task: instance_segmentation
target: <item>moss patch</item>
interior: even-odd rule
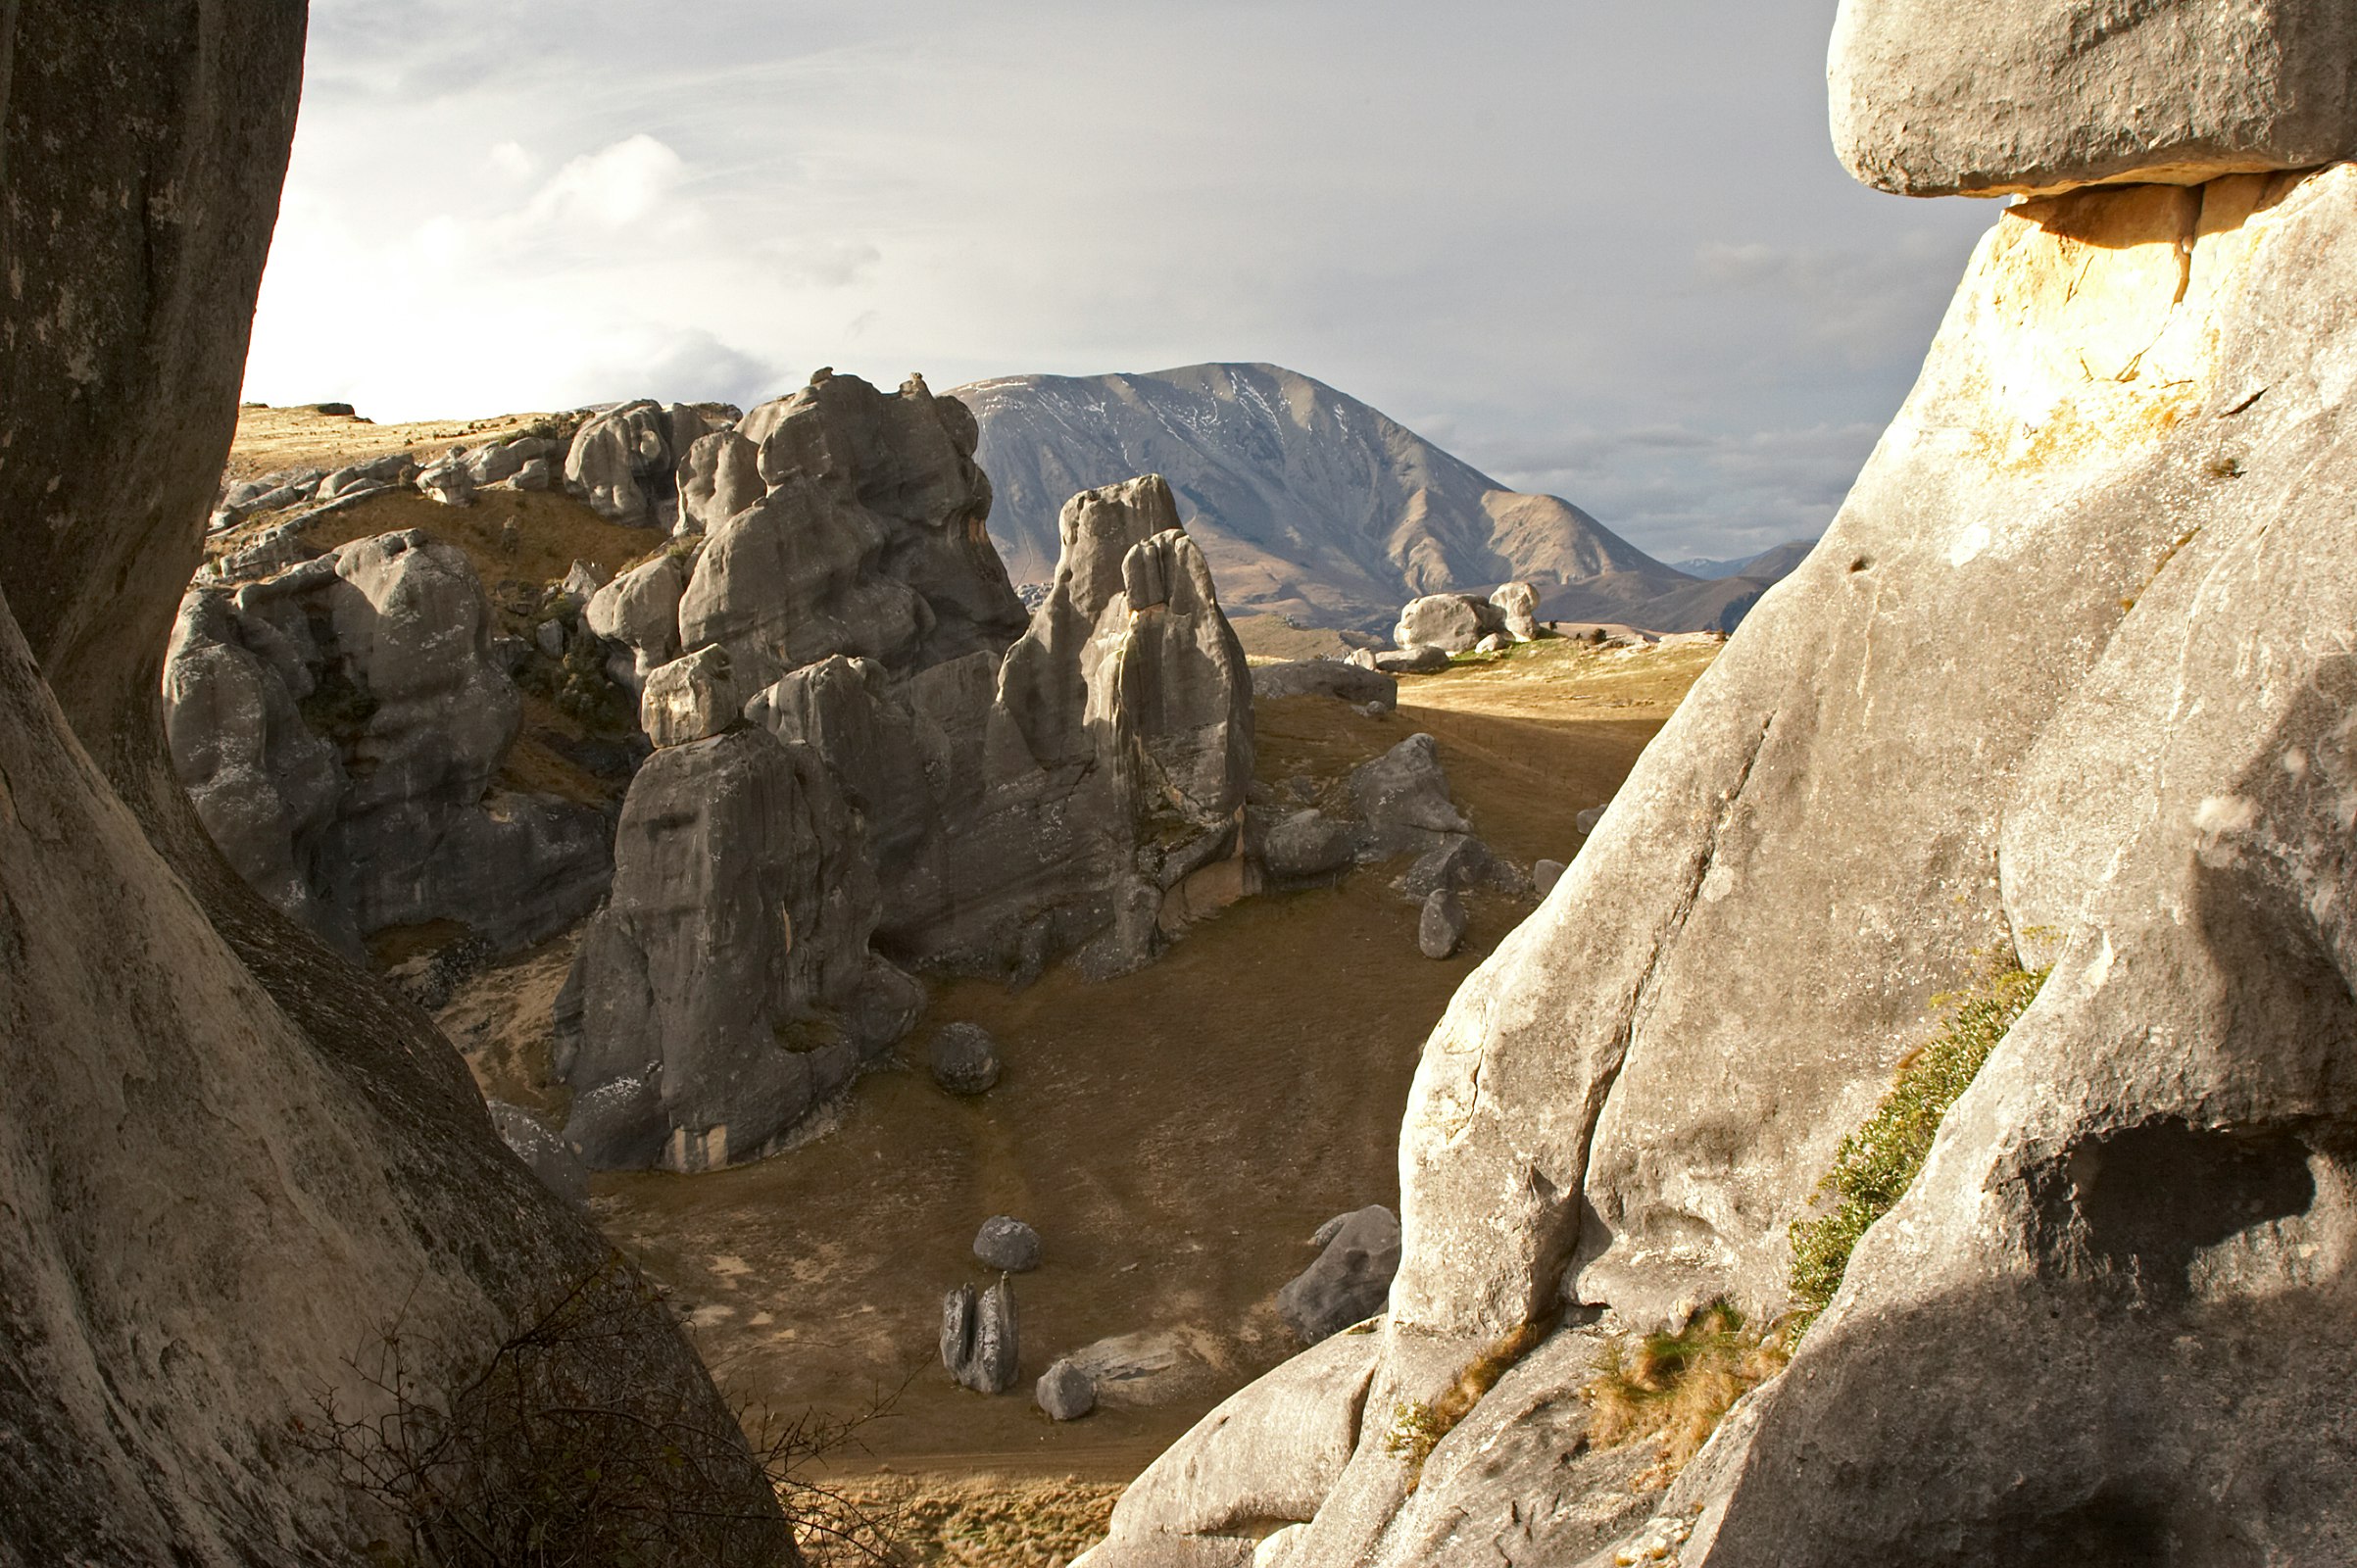
[[[1933,1038],[1901,1060],[1891,1089],[1867,1120],[1843,1139],[1817,1192],[1832,1202],[1831,1212],[1792,1223],[1791,1289],[1797,1310],[1789,1330],[1793,1343],[1833,1300],[1858,1239],[1901,1199],[1920,1172],[1943,1119],[2011,1026],[2036,997],[2049,969],[2031,971],[1992,959],[1984,974],[1965,990],[1933,998],[1933,1005],[1945,1014]]]

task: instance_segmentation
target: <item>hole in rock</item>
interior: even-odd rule
[[[2289,1134],[2207,1130],[2173,1120],[2134,1127],[2080,1146],[2069,1158],[2072,1187],[2090,1250],[2102,1260],[2150,1284],[2183,1287],[2198,1254],[2253,1227],[2307,1212],[2316,1195],[2305,1143]]]

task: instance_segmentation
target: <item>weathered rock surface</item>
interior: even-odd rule
[[[1905,195],[2047,193],[2095,182],[2145,181],[2191,184],[2229,173],[2308,168],[2357,154],[2357,17],[2340,6],[2271,0],[2223,7],[2190,0],[2070,0],[2061,4],[2017,0],[1956,8],[1914,0],[1843,0],[1836,24],[1828,73],[1836,149],[1854,174],[1868,184]]]
[[[1304,1343],[1313,1344],[1380,1312],[1400,1260],[1400,1228],[1398,1216],[1380,1204],[1338,1216],[1319,1231],[1320,1255],[1310,1267],[1278,1291],[1277,1305],[1280,1316]]]
[[[600,898],[610,867],[607,824],[594,808],[493,787],[520,725],[520,698],[492,646],[490,605],[464,555],[414,530],[357,542],[275,574],[232,587],[200,582],[184,598],[163,677],[165,726],[176,773],[228,862],[282,911],[350,953],[372,931],[439,920],[459,920],[503,951],[543,939],[582,916]]]
[[[986,1220],[977,1233],[972,1250],[975,1257],[987,1267],[1008,1273],[1022,1273],[1037,1269],[1041,1259],[1041,1241],[1034,1227],[1009,1216],[1000,1215]]]
[[[1057,1422],[1071,1421],[1087,1415],[1096,1408],[1096,1389],[1088,1373],[1068,1358],[1056,1361],[1035,1384],[1035,1399],[1042,1411]]]
[[[1976,257],[1918,383],[1822,545],[1754,613],[1651,747],[1550,899],[1474,974],[1426,1047],[1402,1138],[1403,1250],[1372,1398],[1427,1401],[1500,1339],[1575,1300],[1655,1324],[1722,1295],[1762,1318],[1786,1305],[1787,1228],[1927,1025],[1929,999],[1971,975],[1977,948],[2054,971],[1945,1123],[1916,1187],[1860,1244],[1834,1306],[1661,1505],[1691,1526],[1689,1568],[1802,1560],[1915,1565],[2025,1561],[2328,1562],[2345,1555],[2353,1476],[2332,1390],[2357,1364],[2338,1260],[2357,1241],[2346,1157],[2357,1102],[2329,1062],[2354,1030],[2349,727],[2357,687],[2345,628],[2357,623],[2357,438],[2345,368],[2357,358],[2357,166],[2299,174],[2085,191],[2005,211]],[[1581,1373],[1558,1361],[1548,1390],[1508,1374],[1458,1430],[1486,1432],[1483,1459],[1445,1480],[1437,1448],[1411,1502],[1400,1460],[1363,1434],[1341,1477],[1306,1461],[1275,1478],[1326,1477],[1295,1564],[1562,1561],[1569,1545],[1492,1533],[1509,1494],[1584,1507],[1605,1485],[1564,1470],[1546,1409]],[[1299,1360],[1231,1402],[1251,1414],[1295,1396]],[[1273,1482],[1255,1474],[1204,1506],[1215,1517]],[[1119,1514],[1094,1568],[1129,1562]]]
[[[978,1294],[971,1285],[961,1285],[945,1295],[940,1342],[943,1364],[959,1385],[985,1395],[1003,1394],[1016,1382],[1019,1357],[1018,1325],[1015,1301],[1010,1285],[1004,1279]]]
[[[595,1286],[610,1251],[576,1208],[545,1190],[500,1144],[461,1061],[423,1015],[290,923],[223,862],[171,771],[159,708],[165,654],[228,448],[253,309],[300,91],[300,6],[90,7],[36,2],[0,11],[0,236],[11,283],[0,299],[0,1074],[8,1085],[0,1200],[0,1557],[13,1564],[170,1565],[343,1561],[400,1525],[363,1505],[324,1447],[289,1439],[326,1392],[350,1417],[375,1411],[353,1364],[399,1326],[418,1388],[437,1398],[519,1326],[585,1282],[602,1330],[595,1356],[558,1348],[553,1374],[616,1412],[663,1421],[712,1486],[689,1504],[711,1522],[693,1549],[731,1564],[775,1564],[792,1548],[727,1412],[663,1310],[627,1289]],[[610,1462],[624,1468],[656,1458],[617,1439]]]
[[[677,483],[668,411],[659,404],[644,400],[623,405],[584,421],[577,431],[564,463],[565,487],[609,520],[627,526],[669,526],[677,512]]]
[[[713,645],[667,662],[648,673],[640,703],[640,727],[657,749],[688,745],[713,737],[743,722],[743,691],[726,649]]]
[[[1320,694],[1356,704],[1373,703],[1387,709],[1396,707],[1398,682],[1368,667],[1339,660],[1317,659],[1257,665],[1251,672],[1255,697],[1277,699]]]
[[[508,1148],[552,1191],[574,1202],[587,1201],[589,1170],[556,1131],[535,1114],[516,1106],[493,1100],[488,1106],[494,1128]]]
[[[710,533],[744,509],[762,499],[766,492],[759,467],[759,447],[737,430],[715,431],[697,440],[682,459],[678,473],[681,511],[678,527],[680,533]]]

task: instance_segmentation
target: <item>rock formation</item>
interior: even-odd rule
[[[173,763],[211,836],[234,868],[282,911],[352,955],[365,935],[386,928],[456,919],[503,951],[540,940],[579,919],[603,894],[611,866],[606,818],[592,808],[493,788],[520,725],[520,698],[493,648],[491,607],[464,555],[414,530],[362,541],[247,583],[199,580],[183,600],[165,667],[163,707]]]
[[[681,480],[696,445],[736,412],[641,400],[611,409],[581,423],[564,460],[564,486],[609,520],[627,526],[658,527],[669,532],[681,522]]]
[[[1833,91],[1846,155],[1904,188],[2042,188],[2143,172],[2181,182],[2079,189],[2005,210],[1980,248],[1912,393],[1821,545],[1753,613],[1643,760],[1547,903],[1467,981],[1426,1048],[1401,1139],[1403,1262],[1363,1362],[1321,1347],[1236,1396],[1127,1493],[1090,1568],[1166,1561],[1321,1565],[1581,1560],[1625,1486],[1561,1462],[1581,1442],[1582,1330],[1547,1326],[1602,1308],[1642,1330],[1724,1298],[1763,1320],[1788,1304],[1789,1228],[1923,1029],[1932,997],[1968,978],[1984,952],[2052,974],[1944,1122],[1920,1180],[1864,1241],[1788,1370],[1743,1400],[1614,1562],[1674,1539],[1683,1564],[2332,1561],[2345,1557],[2355,1481],[2335,1393],[2356,1360],[2346,1287],[2357,1098],[2333,1064],[2357,1031],[2351,858],[2357,448],[2346,368],[2357,354],[2357,166],[2235,173],[2346,148],[2345,98],[2306,91],[2309,45],[2342,24],[2314,10],[2175,6],[1947,11],[1848,0],[1837,35]],[[1347,1449],[1213,1460],[1308,1400],[1348,1433]],[[1399,1412],[1439,1411],[1471,1368],[1497,1380],[1411,1472]],[[2267,46],[2185,51],[2203,29],[2271,26]],[[2215,134],[2215,104],[2250,122]]]
[[[285,918],[222,862],[170,769],[159,708],[164,657],[230,439],[246,341],[299,95],[304,16],[301,6],[88,7],[34,0],[0,11],[0,230],[12,285],[0,299],[0,1071],[9,1086],[0,1172],[0,1562],[150,1565],[343,1562],[403,1527],[347,1485],[332,1451],[299,1438],[324,1393],[350,1417],[389,1414],[352,1364],[398,1327],[417,1388],[431,1399],[567,1292],[599,1310],[596,1353],[557,1347],[554,1373],[615,1414],[670,1421],[706,1481],[680,1516],[701,1519],[680,1549],[746,1566],[792,1561],[794,1549],[727,1411],[663,1308],[611,1272],[608,1250],[575,1207],[543,1187],[502,1145],[458,1056],[422,1015]],[[609,1451],[616,1475],[657,1458],[618,1436]]]
[[[588,614],[631,649],[632,674],[658,648],[689,651],[645,671],[642,717],[659,751],[626,801],[613,896],[582,945],[562,1020],[559,1070],[576,1090],[573,1135],[593,1164],[712,1165],[770,1149],[809,1106],[899,1036],[915,1008],[903,967],[1024,974],[1066,953],[1094,975],[1135,968],[1186,923],[1257,886],[1242,816],[1252,758],[1250,673],[1165,484],[1152,476],[1077,497],[1065,511],[1065,560],[1047,602],[1027,617],[985,532],[991,485],[974,463],[972,416],[914,377],[895,395],[823,371],[804,390],[752,411],[730,432],[750,447],[762,493],[724,514],[711,509],[671,617],[662,563],[598,591]],[[707,435],[700,463],[744,465]],[[715,871],[685,869],[677,856],[691,843]],[[653,405],[633,405],[643,437],[654,440]]]

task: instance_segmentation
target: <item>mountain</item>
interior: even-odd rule
[[[1315,626],[1388,628],[1406,599],[1438,591],[1482,591],[1514,578],[1615,610],[1590,618],[1630,619],[1642,608],[1695,581],[1646,555],[1564,499],[1511,490],[1365,404],[1305,375],[1262,364],[1205,364],[1141,374],[1007,376],[957,388],[980,421],[979,461],[996,487],[990,528],[1016,582],[1046,580],[1058,557],[1056,514],[1074,492],[1148,472],[1161,472],[1178,497],[1184,521],[1212,564],[1220,598],[1233,613],[1273,612]]]
[[[1691,558],[1675,563],[1677,569],[1695,578],[1716,579],[1743,575],[1764,577],[1771,583],[1790,573],[1815,545],[1813,540],[1788,542],[1751,557],[1726,559]]]

